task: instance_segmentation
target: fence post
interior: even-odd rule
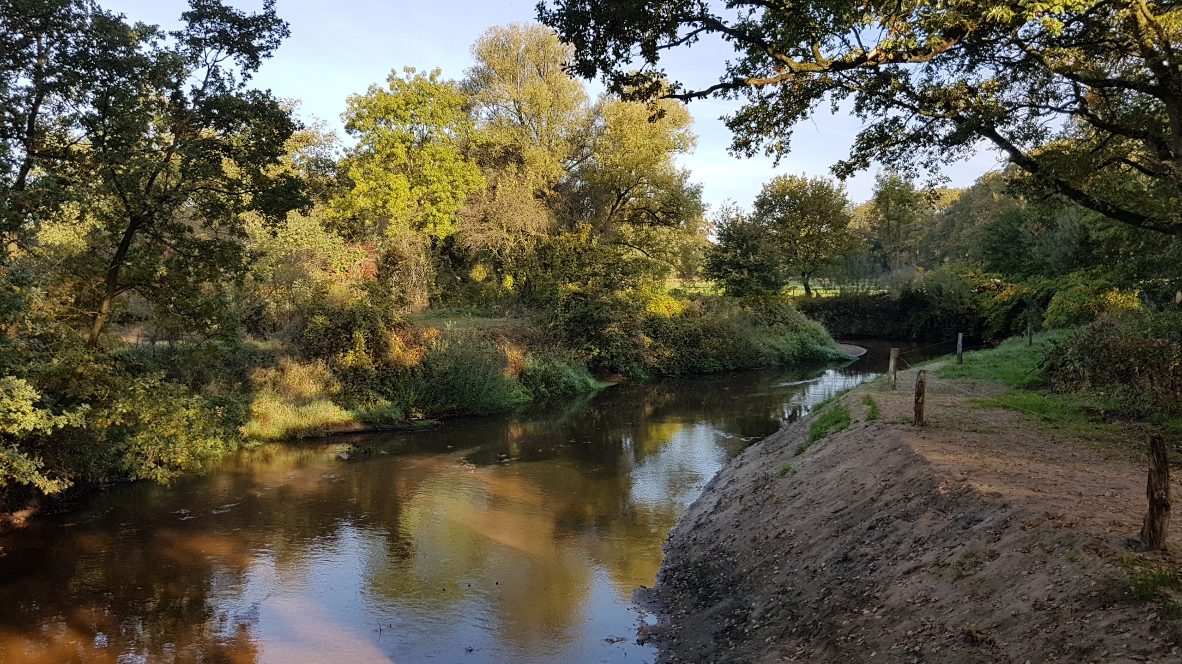
[[[1148,551],[1164,549],[1167,541],[1171,506],[1169,493],[1169,471],[1167,449],[1163,438],[1159,435],[1151,435],[1148,440],[1149,465],[1147,487],[1148,508],[1141,533],[1141,549]]]
[[[1033,340],[1033,332],[1032,323],[1027,324],[1025,335],[1026,333],[1027,343],[1028,347],[1032,346]]]
[[[956,362],[958,365],[963,364],[963,345],[964,333],[958,333],[957,342],[957,346],[956,355],[957,357]]]
[[[926,393],[926,370],[921,369],[917,372],[915,388],[914,407],[914,422],[915,426],[920,427],[924,426],[924,409]]]
[[[893,390],[897,388],[897,366],[900,353],[900,348],[891,348],[890,353],[889,367],[888,371],[890,388]]]

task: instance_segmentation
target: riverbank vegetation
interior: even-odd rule
[[[346,141],[321,125],[297,121],[294,103],[252,87],[252,76],[288,34],[271,1],[258,13],[241,12],[217,0],[194,0],[175,31],[136,24],[87,0],[0,4],[4,57],[0,64],[0,219],[5,251],[0,276],[0,508],[63,489],[138,479],[169,480],[250,439],[278,439],[505,411],[533,401],[599,389],[608,377],[640,379],[843,358],[825,331],[774,293],[743,297],[674,290],[671,284],[699,280],[708,231],[700,188],[677,160],[694,147],[690,116],[680,101],[658,102],[659,111],[612,93],[595,97],[563,68],[572,55],[551,30],[533,24],[492,28],[472,46],[474,65],[457,81],[431,70],[403,69],[343,101]]]

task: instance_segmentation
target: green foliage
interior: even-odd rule
[[[795,474],[798,470],[793,466],[789,464],[784,464],[778,472],[779,477],[784,477]]]
[[[65,481],[51,478],[42,473],[43,462],[23,449],[27,446],[30,438],[49,435],[56,430],[72,425],[77,427],[85,411],[81,410],[71,414],[56,414],[41,405],[43,396],[27,381],[9,376],[0,378],[0,490],[11,484],[29,485],[46,494],[59,492],[68,485]]]
[[[879,406],[874,398],[871,395],[867,394],[863,398],[862,403],[868,407],[866,418],[867,421],[875,421],[880,418],[881,414]]]
[[[707,252],[705,270],[707,276],[721,283],[727,294],[739,297],[777,292],[784,283],[770,250],[765,227],[757,223],[735,206],[727,204],[716,217],[716,241]]]
[[[322,209],[318,209],[310,214],[292,214],[280,225],[265,225],[260,220],[248,225],[248,248],[256,257],[250,267],[242,294],[244,314],[251,332],[264,336],[270,333],[288,330],[306,323],[306,318],[315,312],[316,303],[327,301],[348,301],[362,296],[357,266],[364,264],[369,256],[363,248],[349,243],[329,227]]]
[[[1068,335],[1045,359],[1040,366],[1055,389],[1099,396],[1116,402],[1127,412],[1143,415],[1155,411],[1176,415],[1182,412],[1182,312],[1175,310],[1159,312],[1135,312],[1116,317],[1104,317]]]
[[[402,76],[391,72],[386,88],[371,86],[366,94],[350,97],[345,115],[346,129],[358,142],[347,158],[345,170],[353,187],[335,202],[338,212],[351,220],[350,231],[355,233],[363,228],[380,236],[384,235],[386,227],[411,228],[436,238],[444,238],[456,232],[458,214],[467,196],[481,189],[485,183],[478,167],[464,155],[463,145],[475,128],[465,108],[467,100],[457,84],[441,80],[439,70],[424,75],[408,67]]]
[[[297,346],[305,356],[313,358],[330,358],[335,366],[372,367],[394,351],[393,331],[396,321],[390,314],[389,310],[370,300],[357,300],[339,304],[328,302],[322,303],[311,312],[306,324],[297,338]]]
[[[797,457],[805,452],[814,444],[828,435],[842,431],[848,427],[852,421],[849,409],[840,403],[831,406],[819,408],[818,413],[811,423],[806,441],[795,449],[794,453]]]
[[[870,218],[871,245],[884,267],[889,270],[918,263],[917,256],[912,252],[917,245],[916,238],[921,220],[930,207],[929,202],[910,180],[895,172],[889,171],[880,174],[876,179],[872,200]]]
[[[1048,328],[1065,328],[1083,325],[1103,316],[1114,316],[1126,312],[1141,309],[1141,303],[1136,292],[1123,292],[1114,288],[1104,280],[1089,279],[1080,275],[1075,275],[1059,287],[1048,303],[1043,324]]]
[[[678,376],[790,364],[831,361],[845,356],[835,348],[824,328],[801,315],[785,299],[775,296],[737,300],[730,298],[707,298],[686,302],[652,294],[643,296],[652,306],[645,306],[643,301],[614,294],[597,296],[586,292],[570,292],[564,297],[554,320],[555,331],[585,357],[594,371],[637,378],[653,375]]]
[[[1182,237],[1179,179],[1173,175],[1179,155],[1160,151],[1179,130],[1179,118],[1169,110],[1182,105],[1182,92],[1158,71],[1174,70],[1180,63],[1174,47],[1182,27],[1176,6],[1082,0],[1073,4],[980,2],[965,6],[926,1],[907,4],[874,1],[853,6],[817,1],[786,5],[741,0],[717,7],[692,0],[644,0],[627,4],[583,0],[541,3],[538,17],[575,48],[574,70],[586,78],[602,75],[610,90],[645,99],[669,93],[682,99],[741,98],[747,102],[725,120],[734,133],[733,149],[740,154],[787,155],[793,130],[821,104],[845,102],[864,123],[848,158],[833,168],[843,178],[876,162],[902,171],[929,168],[970,155],[981,141],[991,143],[1028,174],[1030,189],[1061,194],[1087,208],[1133,226]],[[713,37],[729,43],[735,57],[717,60],[717,77],[692,89],[668,80],[659,60],[680,49],[692,49]],[[1111,100],[1097,107],[1095,99]]]
[[[483,131],[480,140],[500,153],[509,152],[508,158],[518,162],[525,172],[537,175],[541,182],[551,184],[561,177],[572,154],[578,150],[588,128],[587,95],[581,83],[570,76],[563,65],[572,57],[570,47],[561,43],[552,30],[536,24],[514,24],[490,28],[471,47],[476,64],[468,70],[463,86],[480,110]]]
[[[598,389],[604,385],[592,376],[585,365],[573,359],[554,354],[530,355],[517,378],[534,400],[543,400],[557,397],[588,393]]]
[[[146,479],[165,482],[184,472],[195,470],[236,445],[237,409],[194,394],[184,385],[168,381],[159,374],[141,374],[123,360],[107,356],[94,356],[65,373],[59,372],[55,366],[37,379],[51,386],[60,401],[85,407],[85,417],[75,426],[64,428],[50,437],[39,439],[34,449],[64,480],[85,485],[102,484],[129,479]]]
[[[806,297],[812,296],[811,279],[823,268],[850,250],[854,239],[849,230],[848,202],[843,187],[825,178],[809,178],[802,176],[779,176],[766,183],[754,202],[754,212],[748,217],[732,206],[724,207],[718,220],[717,244],[708,252],[707,273],[724,284],[729,295],[743,295],[776,292],[792,278],[800,278]]]

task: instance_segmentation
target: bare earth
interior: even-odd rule
[[[1138,534],[1145,509],[1145,468],[1132,454],[1112,454],[1113,440],[1088,440],[1075,430],[1042,423],[1027,415],[970,404],[970,395],[997,392],[994,386],[936,380],[929,382],[927,427],[919,431],[910,425],[912,373],[900,373],[900,390],[890,393],[882,381],[858,389],[842,398],[855,418],[848,430],[824,438],[799,457],[793,454],[808,433],[809,420],[789,427],[744,452],[714,479],[671,534],[656,588],[640,594],[657,612],[661,623],[644,637],[660,645],[662,662],[1182,662],[1180,625],[1160,615],[1162,605],[1129,595],[1126,566],[1131,556],[1162,563],[1164,554],[1134,554],[1126,541]],[[867,423],[863,395],[872,394],[882,411],[880,420]],[[1182,529],[1176,512],[1172,548],[1182,547]],[[1140,450],[1140,436],[1130,433],[1122,445]],[[1182,493],[1177,471],[1172,495]]]

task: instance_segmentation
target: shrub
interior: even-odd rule
[[[1118,316],[1105,316],[1075,332],[1045,357],[1042,366],[1046,376],[1058,390],[1090,393],[1110,398],[1131,412],[1144,413],[1150,410],[1160,410],[1170,413],[1182,412],[1182,312],[1176,311],[1136,312]]]
[[[1060,328],[1073,327],[1089,323],[1103,316],[1115,316],[1125,312],[1139,310],[1141,306],[1137,292],[1124,291],[1114,288],[1106,281],[1089,279],[1081,275],[1073,275],[1054,295],[1049,302],[1043,323],[1048,328]]]
[[[490,341],[473,334],[463,334],[447,338],[440,338],[434,341],[426,353],[421,364],[408,372],[387,373],[384,377],[391,402],[405,404],[407,412],[418,413],[430,417],[441,417],[461,415],[482,415],[506,411],[529,401],[530,395],[508,371],[506,355]]]
[[[342,393],[342,385],[323,360],[300,362],[290,358],[283,358],[275,366],[256,370],[252,376],[253,387],[256,391],[250,403],[250,419],[242,428],[242,434],[255,439],[272,440],[320,435],[332,427],[348,423],[355,419],[352,413],[333,401]]]
[[[534,400],[542,400],[555,397],[586,393],[597,389],[602,386],[590,373],[585,365],[573,359],[552,354],[529,356],[518,377],[521,384],[532,396]]]
[[[129,371],[123,363],[109,356],[96,355],[86,364],[64,364],[73,371],[38,377],[48,386],[42,389],[75,414],[67,425],[55,431],[30,435],[20,444],[25,455],[43,464],[45,474],[64,484],[91,486],[126,480],[148,479],[164,483],[184,472],[192,471],[237,445],[239,437],[235,429],[238,412],[191,392],[187,386],[165,380],[161,374],[141,374]]]
[[[644,378],[647,374],[644,359],[644,348],[646,341],[640,333],[640,324],[644,317],[644,304],[622,293],[568,289],[561,294],[552,323],[553,332],[571,347],[595,371],[602,374],[619,374],[632,378]]]
[[[297,338],[298,348],[306,357],[328,359],[335,365],[351,366],[372,366],[393,353],[392,340],[396,320],[389,311],[367,300],[359,300],[342,304],[326,303],[315,309]]]

